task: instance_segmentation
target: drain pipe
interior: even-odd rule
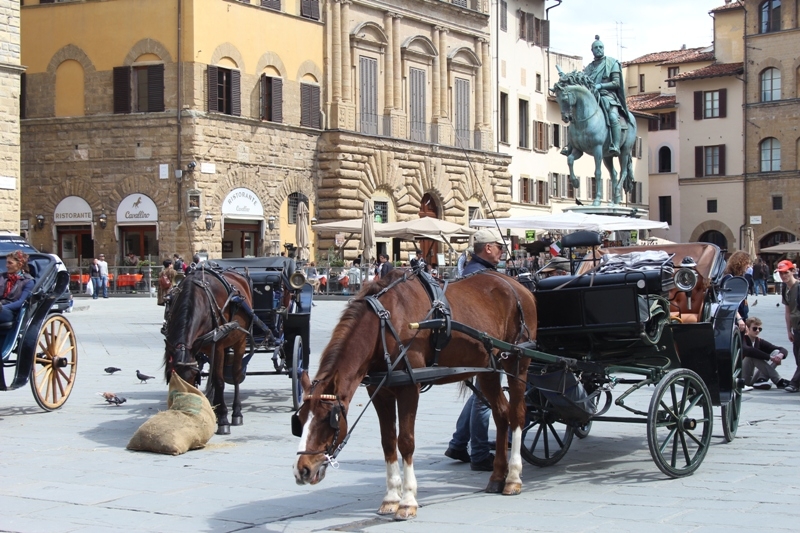
[[[548,32],[547,58],[547,63],[546,80],[548,94],[550,89],[550,47],[549,38],[551,32]],[[563,0],[555,0],[557,3],[545,9],[545,18],[548,22],[548,28],[549,26],[549,11],[552,9],[561,5]]]
[[[177,74],[176,78],[177,84],[177,112],[176,116],[177,120],[176,164],[175,168],[176,172],[178,198],[177,198],[179,227],[183,222],[182,199],[182,176],[178,178],[178,172],[183,172],[182,165],[182,63],[182,0],[177,0]]]

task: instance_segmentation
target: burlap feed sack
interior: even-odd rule
[[[174,455],[180,455],[191,449],[202,448],[214,434],[216,426],[216,416],[207,398],[198,390],[173,373],[169,383],[168,406],[169,410],[157,413],[137,430],[127,445],[127,449]]]

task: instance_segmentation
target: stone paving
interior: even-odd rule
[[[214,436],[207,448],[175,457],[127,451],[124,446],[141,423],[166,406],[166,386],[161,378],[140,385],[134,371],[157,376],[162,373],[163,339],[159,332],[162,310],[153,299],[113,298],[106,300],[78,299],[70,319],[77,333],[80,351],[78,378],[72,396],[61,410],[47,414],[37,407],[28,388],[0,394],[0,428],[3,446],[0,455],[0,531],[28,532],[189,531],[253,531],[486,532],[504,529],[534,531],[727,532],[797,530],[800,514],[800,448],[794,440],[800,433],[800,395],[773,389],[746,393],[738,437],[725,445],[716,408],[714,439],[705,461],[694,475],[670,481],[654,465],[648,450],[644,424],[596,423],[587,439],[575,439],[568,454],[557,465],[542,469],[524,464],[522,495],[510,497],[482,493],[490,474],[471,472],[468,466],[443,456],[463,402],[455,385],[437,387],[423,396],[418,417],[415,462],[421,507],[415,521],[397,522],[376,515],[386,483],[375,415],[370,407],[340,457],[340,466],[314,487],[296,485],[291,470],[298,442],[290,432],[290,380],[284,376],[251,376],[243,383],[245,426],[233,427],[231,436]],[[345,303],[320,300],[312,313],[312,366],[316,362]],[[778,296],[761,296],[750,312],[765,321],[764,337],[775,343],[789,347]],[[119,407],[106,405],[96,392],[111,391],[128,399]],[[367,399],[361,388],[350,411],[353,418]],[[271,367],[269,355],[257,356],[250,369]],[[653,389],[645,388],[634,399],[646,407]],[[789,359],[778,371],[789,378],[796,365]],[[106,376],[103,367],[118,366],[123,372]]]

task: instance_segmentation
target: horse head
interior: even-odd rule
[[[562,122],[569,124],[573,119],[573,112],[576,102],[576,97],[570,86],[559,82],[552,88],[552,92],[555,94],[560,107]]]
[[[182,283],[173,293],[168,320],[166,326],[164,364],[166,381],[168,382],[173,372],[177,374],[188,383],[198,384],[200,379],[201,365],[199,359],[203,359],[193,345],[200,335],[211,327],[211,309],[207,298],[202,294],[203,289],[196,283],[198,276],[196,271],[188,274]]]

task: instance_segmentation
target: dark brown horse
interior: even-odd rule
[[[188,383],[199,384],[202,365],[207,359],[210,366],[206,395],[214,394],[211,402],[215,407],[218,426],[217,434],[230,434],[230,424],[227,417],[228,409],[224,400],[224,367],[226,363],[225,351],[231,347],[234,353],[228,362],[232,367],[234,391],[232,423],[235,427],[243,423],[239,393],[239,384],[243,379],[242,360],[246,349],[247,331],[251,321],[249,315],[238,305],[230,300],[230,296],[240,296],[252,309],[252,295],[246,278],[232,270],[217,272],[200,268],[189,273],[177,289],[172,293],[165,331],[165,377],[168,383],[171,375],[174,371]]]
[[[409,330],[409,324],[423,320],[431,308],[431,300],[415,274],[391,286],[406,273],[393,270],[389,276],[364,288],[345,310],[321,357],[319,369],[314,381],[305,383],[306,398],[297,416],[303,428],[294,474],[298,484],[316,484],[323,479],[331,454],[342,442],[348,430],[347,412],[358,385],[368,373],[385,372],[387,368],[379,318],[363,297],[392,286],[378,299],[389,313],[391,323],[398,334],[402,345],[408,346],[408,359],[414,368],[426,367],[433,362],[434,353],[430,340],[431,330]],[[450,284],[445,295],[452,310],[452,319],[507,342],[518,343],[535,338],[536,308],[532,294],[514,280],[496,272],[485,271]],[[413,467],[414,429],[420,391],[420,385],[383,387],[375,395],[375,386],[368,387],[379,419],[387,472],[387,490],[378,514],[394,514],[396,519],[414,518],[417,510],[416,491],[417,485]],[[510,404],[502,392],[500,373],[478,373],[477,377],[481,390],[491,405],[499,443],[507,442],[509,426],[513,437],[510,460],[505,446],[498,446],[493,470],[486,491],[517,495],[521,490],[521,435],[525,417],[524,397],[529,359],[513,356],[496,360],[508,374]],[[489,367],[490,356],[482,341],[453,331],[452,337],[439,356],[437,365],[447,367]],[[394,361],[402,349],[387,330],[386,349]],[[461,374],[435,381],[440,384],[464,380],[473,374]],[[398,462],[398,448],[403,461],[403,481]],[[396,426],[399,418],[399,436]]]

